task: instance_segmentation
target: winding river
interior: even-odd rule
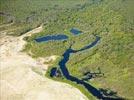
[[[103,97],[99,90],[98,90],[89,84],[73,76],[71,76],[66,66],[66,64],[68,61],[71,53],[76,53],[81,51],[86,50],[96,45],[100,39],[100,37],[96,36],[96,40],[89,45],[84,47],[79,50],[72,50],[70,45],[70,48],[66,50],[62,56],[63,56],[63,58],[59,63],[60,68],[65,78],[69,80],[78,83],[76,84],[81,84],[82,85],[91,93],[96,97],[99,99],[103,99]]]
[[[71,47],[70,45],[69,49],[66,50],[62,56],[63,56],[63,60],[62,58],[61,61],[58,63],[62,72],[62,73],[66,79],[72,81],[72,82],[76,82],[76,83],[84,86],[89,92],[90,93],[98,99],[101,100],[123,100],[119,98],[117,98],[107,97],[102,94],[100,90],[97,89],[90,84],[84,81],[79,79],[79,78],[72,76],[69,72],[66,66],[66,64],[69,60],[70,54],[71,54],[83,51],[93,47],[99,42],[100,38],[101,37],[96,36],[96,40],[90,44],[84,47],[79,50],[75,50],[71,49]]]
[[[85,90],[86,88],[89,92],[90,93],[98,99],[101,100],[124,100],[121,98],[115,98],[107,96],[106,96],[98,89],[97,89],[90,84],[86,82],[85,81],[71,75],[68,70],[66,64],[69,60],[70,54],[72,54],[80,52],[91,48],[95,46],[99,42],[100,38],[101,37],[97,36],[96,37],[95,41],[94,41],[90,44],[78,50],[73,50],[71,47],[72,45],[64,52],[62,56],[63,56],[63,60],[62,58],[61,60],[58,64],[60,68],[63,75],[66,79],[81,85],[85,87]],[[66,35],[55,35],[53,36],[48,36],[40,38],[37,38],[36,41],[39,42],[45,42],[53,40],[64,40],[68,38]],[[51,77],[55,76],[56,72],[56,68],[52,68],[51,71],[50,75]]]

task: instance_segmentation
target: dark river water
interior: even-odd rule
[[[103,98],[103,97],[97,89],[85,82],[71,75],[70,74],[66,66],[67,61],[68,62],[70,55],[70,54],[79,52],[85,50],[86,50],[94,46],[99,42],[100,38],[101,37],[96,37],[96,40],[87,46],[84,47],[79,50],[72,50],[70,45],[70,48],[66,50],[62,56],[63,56],[63,58],[59,63],[60,68],[65,78],[69,80],[78,83],[76,84],[81,84],[82,85],[91,93],[95,96],[100,99]]]
[[[85,90],[86,88],[89,92],[90,93],[98,99],[101,100],[122,100],[124,99],[117,98],[113,98],[104,96],[101,91],[97,89],[90,84],[86,82],[85,81],[71,75],[67,68],[66,64],[69,60],[70,55],[76,53],[89,49],[97,45],[97,44],[100,40],[100,38],[101,37],[97,36],[96,37],[95,41],[94,41],[88,45],[78,50],[75,50],[71,49],[71,46],[66,50],[62,56],[63,56],[63,59],[60,60],[58,64],[60,68],[62,73],[66,79],[76,83],[77,84],[79,84],[85,87]],[[42,42],[53,41],[59,40],[57,41],[66,40],[68,39],[68,36],[64,35],[53,35],[51,36],[47,36],[41,37],[34,39],[38,42]],[[52,68],[51,71],[50,76],[52,77],[56,75],[56,70],[57,70],[56,68]],[[75,35],[80,34],[81,32],[75,29],[72,29],[71,32]]]
[[[102,94],[100,90],[97,89],[90,84],[78,78],[71,75],[67,68],[66,64],[69,60],[70,54],[81,52],[81,51],[89,49],[95,46],[99,42],[100,38],[101,37],[96,36],[96,40],[90,44],[84,47],[79,50],[72,50],[71,47],[66,50],[62,56],[63,56],[63,60],[62,58],[61,61],[58,63],[62,72],[62,73],[66,79],[72,81],[72,82],[76,82],[76,83],[84,86],[89,92],[90,93],[98,99],[101,100],[122,100],[124,99],[116,98],[106,97]],[[49,76],[53,77],[55,75],[56,69],[52,69],[51,71],[51,75]]]

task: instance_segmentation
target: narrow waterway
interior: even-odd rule
[[[79,50],[72,50],[70,45],[70,48],[66,50],[62,56],[63,56],[63,58],[59,63],[60,68],[62,72],[62,73],[66,79],[72,81],[73,82],[77,82],[75,83],[80,84],[84,86],[89,92],[90,93],[98,99],[103,100],[123,100],[119,98],[113,98],[102,96],[104,95],[100,92],[102,91],[100,91],[94,87],[90,84],[82,80],[80,80],[80,79],[75,77],[70,74],[66,66],[67,61],[68,62],[70,55],[71,54],[76,53],[81,51],[86,50],[93,47],[99,42],[100,38],[101,37],[96,36],[96,40],[90,44],[84,47]]]
[[[100,40],[100,37],[98,36],[94,36],[96,37],[95,41],[94,41],[90,44],[78,50],[73,50],[71,47],[71,46],[66,50],[62,56],[63,56],[63,60],[62,58],[61,60],[58,64],[60,67],[62,73],[66,79],[72,81],[72,82],[76,82],[76,84],[79,84],[85,87],[85,90],[86,88],[89,92],[90,93],[98,99],[103,100],[124,100],[121,98],[113,98],[109,96],[105,96],[100,90],[94,87],[90,84],[86,82],[85,81],[71,75],[68,70],[66,64],[69,60],[70,55],[76,53],[89,49],[97,45],[97,44]],[[68,36],[61,34],[57,35],[53,35],[41,37],[34,39],[38,42],[43,42],[54,41],[58,41],[67,40],[68,38]],[[51,69],[51,71],[50,76],[52,77],[56,75],[57,70],[58,69],[55,68]]]
[[[62,54],[63,58],[59,63],[60,68],[65,78],[69,80],[78,83],[76,84],[81,84],[82,85],[91,93],[95,96],[100,99],[103,98],[103,97],[98,90],[89,84],[73,76],[71,76],[66,66],[66,64],[68,61],[71,53],[76,53],[90,48],[96,45],[100,39],[100,37],[96,37],[96,40],[94,42],[87,46],[82,48],[83,49],[77,50],[72,50],[70,45],[70,48],[66,50],[64,54],[63,55]]]

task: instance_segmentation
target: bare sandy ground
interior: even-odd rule
[[[1,88],[0,95],[0,100],[87,100],[87,98],[77,89],[67,84],[54,81],[40,75],[33,71],[32,69],[38,69],[42,70],[39,72],[45,73],[45,72],[49,65],[47,65],[43,64],[44,60],[48,61],[49,60],[55,60],[57,56],[53,56],[45,58],[34,59],[22,52],[20,52],[25,44],[25,41],[21,40],[26,36],[30,36],[32,34],[42,31],[42,26],[39,27],[31,31],[20,37],[14,37],[3,35],[1,39],[0,40],[0,90]]]

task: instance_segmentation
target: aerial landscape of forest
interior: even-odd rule
[[[134,100],[134,39],[134,0],[0,0],[0,31],[1,65],[0,71],[1,79],[1,94],[0,96],[1,100],[63,100],[57,96],[58,90],[62,91],[64,100]],[[44,92],[47,93],[47,88],[45,92],[46,87],[51,87],[54,92],[55,95],[47,94],[43,94]],[[50,86],[47,84],[41,85],[41,80],[48,81],[54,85]],[[10,84],[10,87],[14,88],[15,86],[15,90],[20,92],[9,92],[9,85],[4,84]],[[73,92],[80,96],[72,99],[71,92],[74,96]],[[34,97],[39,93],[38,91],[45,91],[41,93],[43,96],[38,95],[38,99]],[[67,89],[65,89],[60,87],[62,83]],[[35,80],[40,83],[34,86]],[[23,85],[26,81],[27,84],[24,89]],[[17,85],[19,88],[22,84],[22,89],[17,89]],[[36,80],[35,74],[40,78]],[[72,91],[68,89],[71,85]],[[70,92],[70,95],[64,92]],[[33,72],[29,72],[29,67],[30,69]],[[21,82],[23,79],[24,83]],[[8,83],[3,83],[6,81]],[[42,88],[44,90],[39,90]],[[24,92],[25,88],[27,90]],[[49,98],[52,96],[54,98]],[[81,97],[84,99],[79,99]],[[36,91],[34,94],[33,91]],[[67,96],[64,96],[65,93]],[[32,79],[29,77],[33,77]],[[48,66],[44,67],[41,66]]]

